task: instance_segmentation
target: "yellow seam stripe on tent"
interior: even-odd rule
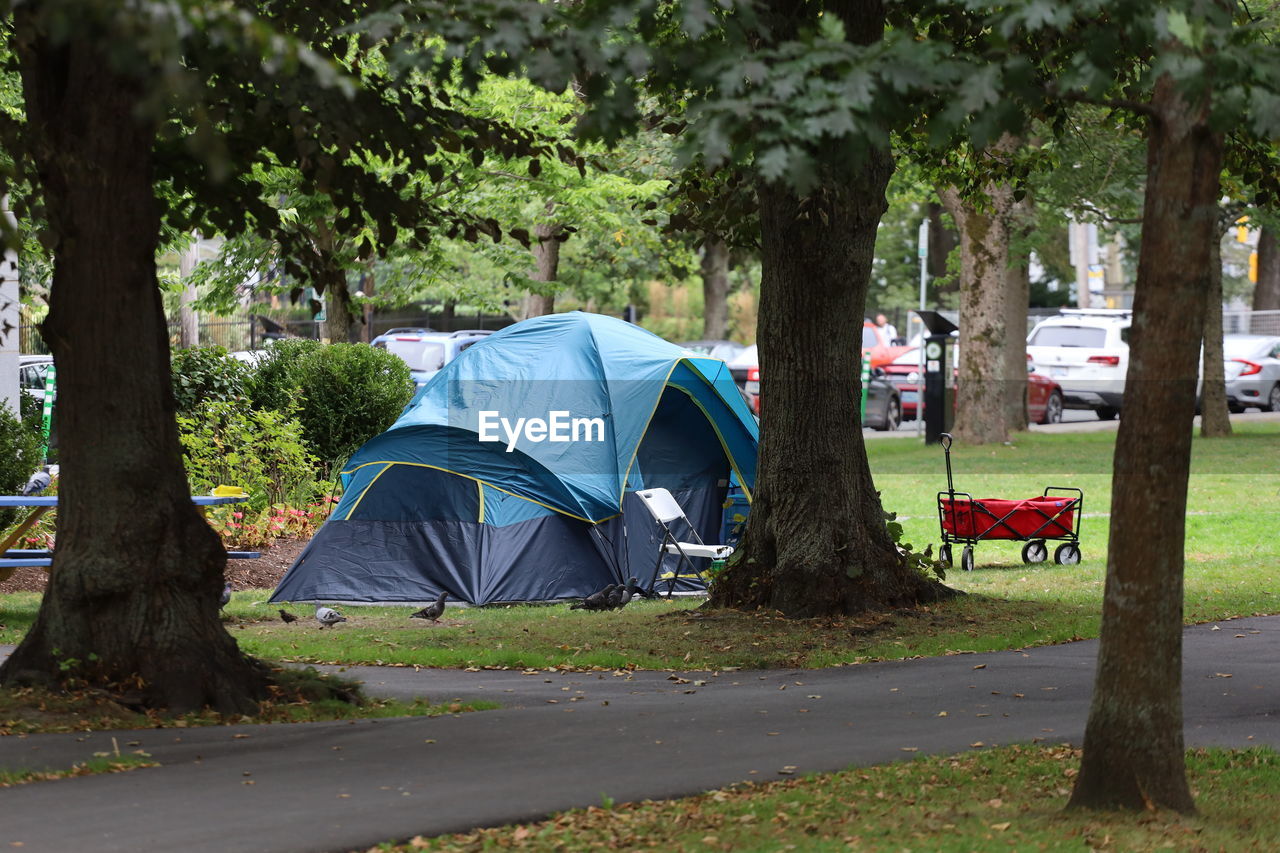
[[[487,481],[446,468],[425,463],[415,463],[399,461],[375,460],[340,473],[350,475],[364,467],[372,465],[384,464],[388,466],[399,465],[428,468],[461,477],[489,487],[516,498],[530,502],[556,513],[591,524],[597,523],[584,517],[566,512],[544,503],[512,492]]]
[[[753,499],[751,493],[728,448],[723,436],[714,421],[704,407],[693,397],[692,393],[678,386],[670,386],[686,394],[703,413],[715,433],[728,461],[739,479],[742,488],[750,504]],[[693,368],[690,359],[683,358],[674,363],[663,383],[664,391],[670,381],[670,377],[681,363],[690,362],[691,371],[714,391],[714,387],[700,372]],[[621,508],[625,493],[630,471],[634,464],[639,448],[639,442],[622,480],[622,491],[619,497],[619,507]],[[641,442],[648,430],[662,399],[660,394],[641,434]]]
[[[349,520],[351,516],[367,494],[369,490],[376,481],[379,478],[391,467],[391,463],[387,463],[385,467],[380,471],[374,477],[361,493],[359,497],[352,506],[344,520]]]
[[[483,523],[485,520],[485,503],[483,490],[484,486],[478,481],[476,481],[479,499],[478,523]]]

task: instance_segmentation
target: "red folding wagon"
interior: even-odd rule
[[[970,494],[954,490],[950,457],[951,435],[943,433],[941,441],[945,456],[948,489],[937,493],[939,518],[942,540],[939,557],[946,567],[952,565],[952,544],[964,544],[960,564],[963,570],[972,571],[974,567],[974,549],[978,541],[995,539],[1025,541],[1021,558],[1028,564],[1044,562],[1048,557],[1048,541],[1060,541],[1053,555],[1055,563],[1068,565],[1080,562],[1079,532],[1084,493],[1078,488],[1049,486],[1039,496],[1022,500],[992,499],[974,499]]]

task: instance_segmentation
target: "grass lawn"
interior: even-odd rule
[[[320,632],[304,604],[291,609],[305,618],[289,626],[280,621],[266,591],[239,591],[227,609],[228,626],[247,652],[270,659],[297,662],[441,667],[719,669],[730,667],[817,667],[861,661],[1007,649],[1097,636],[1105,570],[1113,432],[1023,435],[1011,446],[952,449],[956,487],[979,497],[1019,498],[1039,494],[1046,485],[1076,486],[1085,492],[1081,564],[1024,566],[1018,542],[980,543],[975,572],[950,571],[947,582],[971,595],[931,608],[842,619],[785,620],[768,613],[695,613],[698,600],[637,602],[614,614],[569,611],[566,605],[450,609],[439,626],[408,618],[410,607],[346,607],[349,622]],[[1196,439],[1187,520],[1186,619],[1194,623],[1280,611],[1280,424],[1241,425],[1229,439]],[[898,513],[908,540],[920,548],[938,541],[935,493],[946,485],[941,451],[909,438],[868,442],[873,471],[886,508]],[[17,642],[33,620],[40,597],[31,593],[0,596],[0,642]]]
[[[1266,749],[1242,751],[1200,750],[1188,752],[1188,773],[1200,815],[1077,813],[1063,812],[1079,762],[1079,752],[1065,747],[1011,747],[950,757],[930,757],[831,774],[721,790],[681,800],[603,806],[563,813],[542,822],[482,830],[460,835],[413,839],[408,845],[383,845],[371,851],[592,850],[636,849],[682,851],[859,851],[1090,850],[1145,851],[1274,850],[1280,847],[1280,754]]]
[[[54,771],[16,770],[0,770],[0,788],[40,781],[47,781],[69,777],[124,772],[131,770],[157,766],[147,754],[138,752],[112,755],[104,754],[65,770]]]

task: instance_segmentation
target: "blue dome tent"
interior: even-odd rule
[[[704,540],[718,541],[722,506],[732,474],[749,497],[755,482],[758,428],[723,361],[692,353],[619,319],[578,312],[538,317],[510,326],[468,349],[422,388],[390,429],[363,445],[340,474],[346,491],[333,513],[281,581],[271,601],[417,602],[435,598],[442,591],[469,603],[552,600],[583,596],[634,574],[644,586],[676,567],[675,557],[660,569],[655,565],[661,533],[633,492],[651,486],[671,490]],[[701,586],[697,577],[681,577],[680,589]]]

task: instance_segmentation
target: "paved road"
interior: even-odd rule
[[[738,781],[777,779],[779,771],[816,772],[972,748],[1038,739],[1079,743],[1086,717],[1096,641],[1042,648],[811,671],[681,673],[679,683],[666,673],[580,674],[350,668],[373,693],[397,696],[427,695],[434,700],[488,698],[504,703],[504,709],[441,718],[0,738],[0,768],[63,767],[110,748],[114,736],[122,749],[144,748],[163,764],[159,768],[16,787],[0,793],[0,848],[21,843],[23,851],[335,851],[367,848],[377,842],[533,819],[559,809],[596,804],[606,795],[618,801],[687,795]],[[1280,616],[1193,627],[1186,632],[1185,711],[1189,745],[1280,745]]]

